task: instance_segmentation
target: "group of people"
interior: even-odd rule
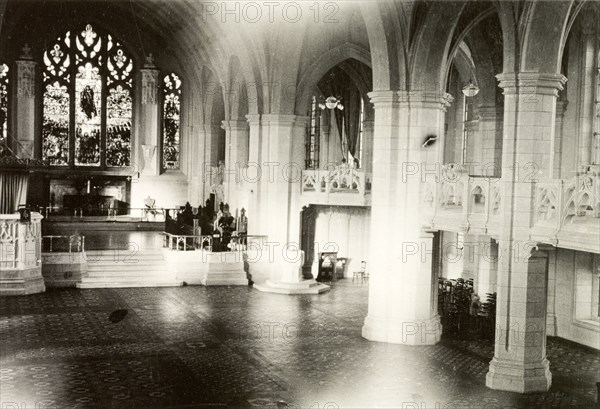
[[[205,206],[198,206],[198,210],[195,214],[189,202],[179,211],[174,220],[167,210],[165,230],[169,233],[179,235],[196,235],[199,233],[194,230],[194,220],[198,220],[197,224],[200,228],[200,235],[213,235],[212,246],[212,251],[226,251],[233,250],[233,245],[242,243],[243,238],[247,233],[247,219],[245,209],[241,209],[240,215],[238,221],[230,212],[228,204],[220,203],[218,212],[214,212],[214,202],[208,199]],[[232,238],[235,232],[237,236],[243,237],[239,242],[233,243]]]

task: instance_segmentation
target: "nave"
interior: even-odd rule
[[[251,287],[191,287],[75,290],[71,289],[53,290],[25,297],[0,297],[0,330],[2,337],[0,356],[2,402],[32,405],[36,402],[46,408],[297,408],[399,408],[590,408],[595,406],[595,378],[600,370],[600,354],[592,349],[558,338],[548,337],[547,352],[552,365],[553,385],[547,393],[518,394],[485,388],[485,378],[489,361],[493,356],[493,344],[489,341],[443,337],[439,344],[431,346],[409,346],[371,342],[361,337],[361,326],[367,311],[367,286],[344,279],[336,282],[329,293],[291,297],[254,291]],[[127,310],[126,316],[115,317],[120,310]]]

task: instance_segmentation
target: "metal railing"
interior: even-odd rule
[[[85,251],[85,235],[44,235],[42,238],[42,252],[81,252]]]
[[[95,208],[91,210],[85,207],[57,207],[47,206],[45,207],[40,207],[40,212],[46,220],[64,221],[67,222],[71,221],[76,222],[82,220],[83,218],[92,219],[100,221],[114,221],[155,222],[164,222],[169,211],[172,217],[181,209],[177,208],[127,208],[123,209],[104,207]]]
[[[262,249],[268,236],[258,235],[242,235],[222,236],[218,234],[210,235],[180,235],[163,232],[165,238],[163,247],[170,250],[181,251],[195,250],[200,249],[211,252],[242,252],[246,251],[251,247],[258,250]]]

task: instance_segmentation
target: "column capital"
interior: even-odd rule
[[[476,108],[478,118],[483,121],[490,121],[494,120],[502,115],[501,112],[503,107],[499,107],[495,105],[482,105]]]
[[[436,91],[416,90],[412,90],[408,91],[404,90],[395,91],[389,90],[383,90],[381,91],[375,91],[368,93],[372,103],[375,105],[375,109],[396,106],[405,106],[427,108],[437,108],[446,110],[455,99],[448,93]]]
[[[557,118],[563,116],[567,109],[568,101],[566,100],[558,100],[556,103],[556,114]]]
[[[499,87],[503,88],[505,95],[526,94],[551,95],[558,96],[558,91],[562,91],[567,79],[564,75],[560,74],[543,73],[535,72],[511,72],[495,75],[499,82]]]
[[[221,128],[227,131],[228,130],[234,131],[239,130],[246,130],[248,127],[248,121],[243,120],[239,119],[240,120],[223,120],[221,126]]]
[[[261,115],[259,114],[248,114],[245,116],[247,119],[247,121],[250,126],[255,126],[260,124],[261,120]]]
[[[464,123],[464,126],[467,131],[477,131],[479,128],[479,119],[474,119],[476,120],[471,120]]]
[[[261,116],[262,124],[270,123],[271,124],[283,126],[292,126],[295,124],[302,124],[304,120],[308,124],[308,116],[302,116],[290,114],[265,114]]]

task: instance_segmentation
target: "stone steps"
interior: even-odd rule
[[[119,251],[89,251],[86,255],[88,270],[87,277],[81,278],[81,283],[76,284],[78,288],[117,288],[140,287],[163,287],[180,286],[184,283],[176,279],[175,274],[170,271],[165,261],[161,250],[145,250],[129,252],[125,250]]]

